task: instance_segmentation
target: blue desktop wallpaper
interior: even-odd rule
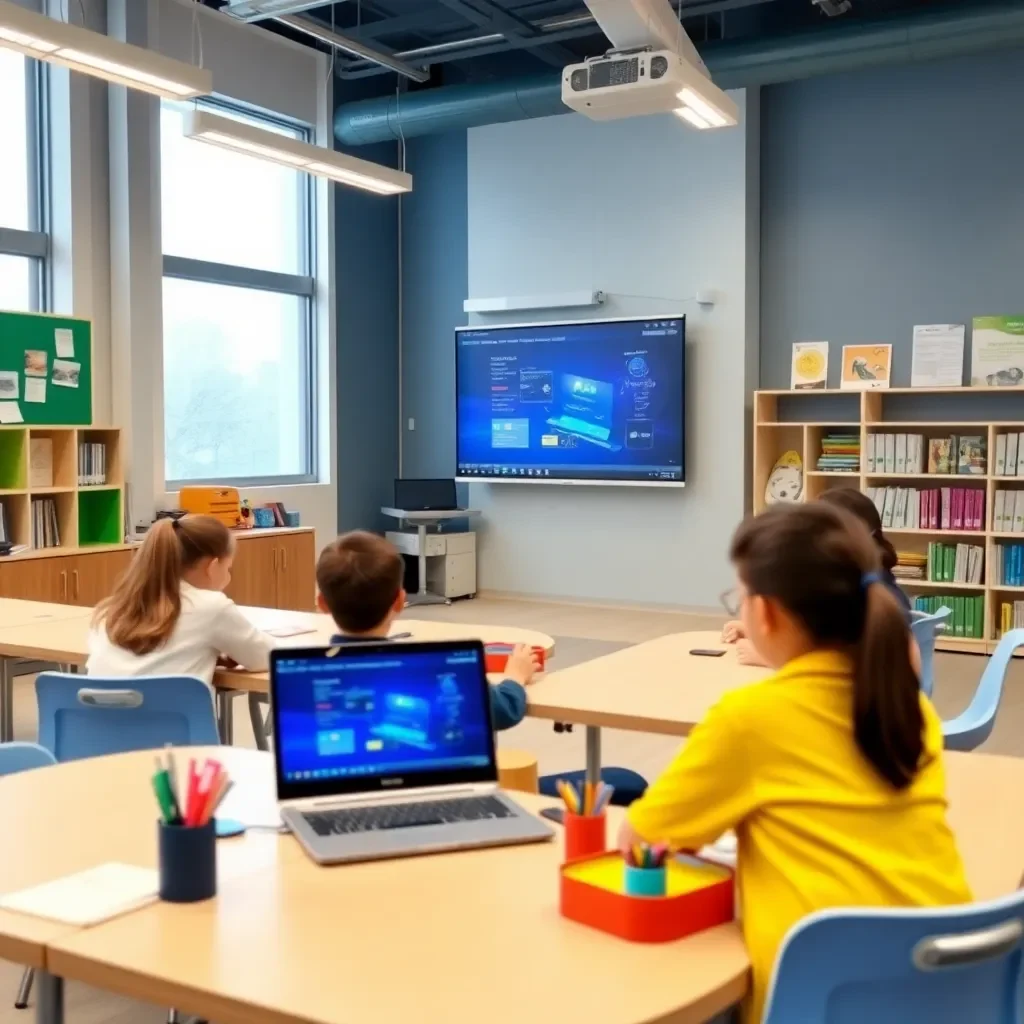
[[[457,332],[457,474],[464,478],[590,479],[620,481],[680,482],[684,480],[684,318],[470,329]]]
[[[282,776],[289,781],[342,777],[389,775],[395,773],[487,766],[490,756],[490,729],[488,695],[477,651],[403,652],[397,643],[394,652],[375,653],[353,658],[278,659],[275,690]]]

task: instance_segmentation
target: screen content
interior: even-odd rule
[[[333,657],[278,659],[276,693],[282,776],[289,781],[364,776],[487,766],[490,761],[491,741],[487,691],[477,650],[404,652],[398,644],[394,654],[374,652]]]
[[[458,477],[469,478],[674,483],[684,482],[684,318],[635,320],[471,329],[457,331],[457,419]]]

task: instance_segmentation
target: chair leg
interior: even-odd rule
[[[20,981],[15,1003],[16,1009],[27,1009],[34,980],[34,969],[30,968],[26,968],[23,973]]]
[[[176,1009],[172,1008],[168,1009],[166,1024],[184,1024],[181,1017]]]
[[[249,711],[252,729],[257,749],[264,751],[269,749],[267,728],[263,709],[266,699],[262,694],[250,693],[248,699]]]

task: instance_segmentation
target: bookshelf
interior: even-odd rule
[[[1024,432],[1024,388],[990,388],[964,387],[939,389],[894,388],[860,392],[831,389],[798,391],[768,390],[755,392],[753,426],[753,509],[759,513],[765,506],[765,485],[777,459],[788,450],[798,451],[804,464],[803,501],[814,501],[831,487],[961,487],[984,492],[984,518],[981,530],[885,528],[898,552],[926,553],[931,542],[976,543],[985,549],[981,583],[971,584],[901,579],[900,583],[911,597],[941,595],[984,597],[983,638],[940,636],[937,645],[942,650],[989,654],[998,642],[1000,606],[1005,601],[1024,600],[1024,586],[1009,586],[990,576],[998,546],[1010,541],[1024,545],[1024,533],[993,529],[996,490],[1024,491],[1024,476],[995,475],[995,455],[998,435]],[[869,473],[865,458],[871,433],[917,433],[927,440],[955,435],[981,435],[986,441],[986,461],[984,474],[900,473]],[[822,437],[829,433],[859,433],[861,460],[858,472],[816,471]]]
[[[9,537],[13,544],[44,553],[59,553],[124,543],[124,486],[120,430],[116,428],[50,426],[27,424],[0,427],[0,504],[3,508]],[[52,502],[60,539],[60,544],[52,547],[36,547],[33,534],[33,502],[44,499]],[[82,484],[79,478],[79,446],[84,443],[103,444],[105,453],[104,483]],[[51,453],[52,473],[48,483],[34,482],[30,463],[32,441],[46,441]]]

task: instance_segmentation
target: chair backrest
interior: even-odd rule
[[[1024,890],[998,900],[951,907],[912,909],[850,909],[823,911],[810,916],[791,929],[779,952],[764,1017],[765,1024],[791,1024],[796,1021],[817,1024],[905,1024],[909,1021],[942,1024],[1018,1024],[1024,930]]]
[[[51,751],[60,762],[107,754],[175,745],[212,745],[220,743],[211,691],[200,679],[184,676],[107,679],[60,673],[41,673],[36,680],[40,743]]]
[[[934,661],[935,643],[937,635],[946,630],[946,622],[952,613],[951,609],[944,606],[933,614],[916,611],[911,613],[911,630],[919,648],[921,659],[921,689],[927,696],[931,697],[934,685]]]
[[[969,751],[976,749],[988,738],[993,730],[1004,687],[1005,677],[1015,650],[1024,645],[1024,629],[1015,629],[1006,632],[989,658],[971,702],[965,710],[954,719],[943,723],[944,745],[946,749]]]
[[[47,766],[55,764],[56,760],[51,752],[38,744],[22,742],[9,742],[0,744],[0,776],[17,773],[23,771]]]

